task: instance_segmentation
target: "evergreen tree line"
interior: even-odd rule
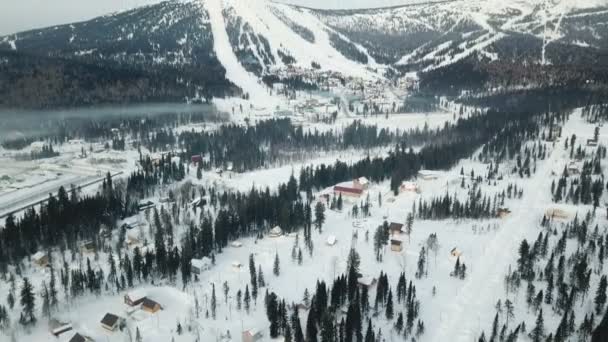
[[[608,282],[604,270],[604,263],[607,257],[608,235],[605,229],[601,232],[597,224],[591,229],[588,225],[593,219],[593,212],[589,212],[582,221],[577,215],[560,233],[549,217],[544,217],[541,224],[544,228],[533,243],[523,239],[519,246],[517,263],[505,278],[506,294],[516,294],[522,286],[525,290],[526,308],[536,316],[534,323],[528,322],[532,329],[526,332],[526,322],[519,323],[514,327],[509,324],[515,321],[515,304],[508,299],[503,303],[499,300],[496,306],[497,310],[489,338],[483,333],[478,341],[515,341],[519,335],[526,334],[533,342],[564,342],[574,340],[604,341],[599,336],[606,336],[605,317],[599,325],[597,316],[606,315],[606,303]],[[592,296],[592,309],[586,312],[583,318],[577,321],[575,311],[580,311],[588,296]],[[557,327],[553,328],[545,326],[545,315],[549,313],[560,316]],[[594,290],[590,287],[594,282],[598,285]]]
[[[594,208],[599,207],[604,188],[604,179],[601,164],[601,160],[606,158],[606,150],[604,146],[599,146],[591,160],[584,161],[579,175],[577,176],[579,169],[569,170],[566,165],[557,183],[554,180],[551,185],[551,189],[552,197],[554,202],[570,202],[576,205],[580,203],[586,205],[593,204]],[[608,189],[608,184],[605,185]]]
[[[316,288],[312,296],[305,290],[302,302],[293,304],[286,309],[284,300],[279,300],[275,292],[265,295],[265,306],[270,325],[270,338],[283,336],[285,341],[304,342],[353,342],[357,341],[374,342],[383,338],[382,328],[374,328],[374,321],[390,322],[390,331],[384,331],[385,336],[399,335],[405,340],[418,338],[425,332],[424,324],[419,318],[421,304],[416,295],[416,288],[411,281],[407,282],[404,272],[400,274],[395,288],[391,285],[387,274],[381,271],[376,281],[374,298],[370,288],[359,283],[360,275],[358,271],[359,263],[358,254],[352,249],[348,261],[348,272],[337,277],[330,288],[324,281],[317,281]],[[308,310],[308,317],[303,329],[298,313],[301,308]],[[291,308],[290,319],[286,318]]]
[[[451,218],[458,219],[466,218],[479,219],[487,219],[496,217],[499,208],[504,205],[506,194],[508,193],[510,199],[512,194],[519,198],[523,195],[523,189],[517,189],[517,186],[509,184],[506,190],[496,194],[493,197],[486,194],[482,194],[481,190],[478,186],[478,182],[474,184],[469,190],[464,203],[456,194],[452,195],[448,193],[441,197],[436,197],[428,201],[420,199],[417,208],[417,217],[424,220],[439,220]]]
[[[326,151],[352,148],[363,149],[385,146],[398,141],[406,140],[413,144],[417,144],[440,137],[442,133],[440,130],[432,130],[427,127],[421,129],[417,128],[409,131],[398,131],[393,132],[384,128],[380,129],[374,125],[366,125],[357,120],[341,130],[331,130],[326,132],[312,131],[307,131],[303,127],[294,125],[289,118],[260,121],[255,126],[245,126],[233,124],[221,125],[217,131],[203,132],[183,132],[178,137],[179,145],[185,149],[185,156],[201,155],[207,157],[202,168],[224,167],[229,164],[233,165],[234,170],[241,172],[266,166],[291,153],[299,151],[320,150]],[[162,133],[162,136],[173,135],[169,133]],[[152,142],[153,146],[160,145]]]
[[[108,174],[102,185],[102,190],[94,195],[82,196],[77,188],[72,188],[69,193],[61,186],[57,196],[49,195],[48,201],[42,204],[37,212],[34,208],[27,209],[22,218],[17,219],[11,214],[6,219],[4,229],[0,229],[0,266],[3,271],[9,263],[17,263],[24,257],[34,253],[39,250],[46,250],[58,246],[63,250],[68,249],[74,250],[78,241],[95,238],[99,233],[102,226],[113,227],[117,219],[130,214],[123,205],[124,191],[121,187],[114,187],[111,176]]]

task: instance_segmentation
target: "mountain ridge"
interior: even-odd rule
[[[575,2],[567,1],[550,8],[531,1],[514,1],[507,3],[495,0],[477,1],[454,0],[422,2],[388,7],[345,10],[325,10],[270,1],[202,0],[177,1],[173,0],[106,15],[87,21],[27,31],[0,37],[0,49],[41,57],[70,59],[83,63],[147,71],[153,68],[167,68],[175,70],[175,82],[187,84],[191,90],[183,97],[195,99],[236,95],[230,84],[236,84],[241,90],[241,96],[264,98],[264,103],[272,100],[259,85],[264,77],[274,76],[287,68],[296,67],[367,79],[382,79],[403,72],[415,71],[424,72],[447,66],[473,56],[489,61],[534,64],[571,63],[606,63],[603,58],[608,50],[608,3],[596,0],[577,7]],[[210,17],[210,8],[214,9],[214,16]],[[592,7],[598,3],[605,6]]]

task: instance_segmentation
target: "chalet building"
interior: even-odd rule
[[[56,337],[58,337],[63,334],[73,329],[72,325],[69,323],[59,322],[58,320],[54,319],[50,319],[49,322],[49,331]]]
[[[332,235],[328,236],[326,243],[328,246],[334,246],[337,242],[336,236]]]
[[[339,186],[335,186],[334,189],[334,195],[337,196],[341,195],[344,197],[348,197],[359,198],[361,197],[363,193],[363,189],[358,189],[353,187]]]
[[[364,177],[360,177],[353,180],[353,188],[357,189],[366,190],[369,188],[369,183],[368,179]]]
[[[377,281],[376,278],[371,277],[367,277],[361,276],[363,277],[359,277],[357,281],[359,286],[364,287],[370,288],[374,286],[375,285]]]
[[[49,262],[49,258],[48,255],[43,252],[39,251],[40,252],[35,253],[31,258],[33,262],[37,265],[41,267],[43,267],[47,266]]]
[[[144,301],[146,297],[146,293],[143,290],[139,289],[140,290],[135,290],[127,293],[124,297],[124,303],[130,306],[135,306],[140,304]]]
[[[419,188],[417,184],[418,183],[407,181],[406,181],[402,183],[400,187],[400,192],[419,192]]]
[[[455,247],[451,250],[450,255],[453,257],[457,258],[461,256],[462,256],[462,252],[457,248]]]
[[[105,329],[111,331],[115,331],[118,327],[120,323],[120,319],[119,317],[115,315],[110,313],[106,313],[106,314],[101,321],[101,326]]]
[[[400,223],[391,222],[389,226],[389,233],[392,235],[399,235],[403,232],[402,230],[404,225]]]
[[[157,302],[151,299],[147,298],[145,298],[142,303],[142,307],[141,305],[142,310],[146,311],[150,313],[155,313],[162,309],[161,305]]]
[[[269,236],[273,238],[279,237],[283,235],[283,232],[280,226],[275,226],[275,227],[271,229]]]
[[[201,155],[193,155],[192,157],[191,155],[191,160],[192,164],[197,164],[202,162],[202,160],[203,160]]]
[[[417,172],[417,177],[424,180],[434,180],[439,178],[439,172],[430,170],[421,170]]]
[[[598,146],[598,141],[594,139],[588,139],[587,142],[587,146],[591,147],[595,147]]]
[[[208,270],[212,267],[212,263],[211,259],[207,257],[204,257],[200,259],[192,259],[191,262],[191,269],[192,273],[199,275],[203,272]]]
[[[153,209],[156,206],[154,202],[150,201],[143,201],[139,203],[138,208],[139,212],[144,211],[149,209]]]
[[[511,214],[511,213],[510,209],[506,208],[502,207],[504,208],[498,208],[497,211],[497,217],[502,218],[504,218]]]
[[[250,329],[242,332],[242,342],[253,342],[262,341],[263,337],[263,335],[261,331],[256,329]]]
[[[68,342],[88,342],[92,341],[91,339],[82,335],[78,333],[75,333],[69,340]]]
[[[397,236],[395,236],[390,239],[391,252],[392,251],[397,252],[401,252],[403,249],[403,242],[401,238]]]
[[[84,242],[81,246],[81,251],[84,253],[94,253],[95,251],[95,245],[93,241],[86,241],[88,242]]]

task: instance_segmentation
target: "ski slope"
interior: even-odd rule
[[[222,0],[206,0],[205,3],[207,9],[214,39],[214,50],[218,58],[226,70],[226,77],[238,86],[253,99],[257,102],[269,105],[274,104],[277,100],[268,94],[268,92],[265,88],[254,75],[245,70],[238,60],[231,46],[227,32],[223,12],[224,7]]]
[[[466,282],[459,291],[457,297],[452,300],[446,312],[442,312],[443,319],[435,331],[435,335],[430,341],[470,342],[476,340],[487,327],[494,312],[494,304],[504,293],[504,278],[509,272],[509,266],[514,264],[517,258],[515,251],[523,239],[531,239],[538,235],[538,230],[534,229],[540,221],[547,206],[551,205],[550,188],[552,179],[551,174],[553,170],[559,170],[564,167],[559,144],[554,149],[546,160],[539,164],[537,171],[524,185],[526,191],[523,197],[512,210],[512,214],[502,222],[500,230],[484,249],[484,254],[479,258],[467,277]],[[563,128],[563,136],[570,136],[572,132],[570,125],[566,124]]]

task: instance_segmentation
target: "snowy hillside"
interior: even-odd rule
[[[608,4],[604,0],[582,1],[559,1],[550,4],[533,1],[463,0],[417,3],[390,8],[347,10],[318,10],[262,0],[243,1],[231,0],[174,0],[101,17],[85,22],[19,33],[0,38],[0,50],[57,58],[66,58],[80,62],[147,71],[149,66],[157,66],[177,75],[177,81],[195,87],[186,97],[220,96],[233,93],[226,84],[226,79],[237,85],[247,97],[262,98],[269,92],[261,83],[264,76],[281,74],[281,70],[295,67],[367,79],[383,78],[393,67],[409,70],[429,70],[450,64],[473,55],[488,60],[539,62],[560,64],[601,62],[602,51],[608,48]]]

